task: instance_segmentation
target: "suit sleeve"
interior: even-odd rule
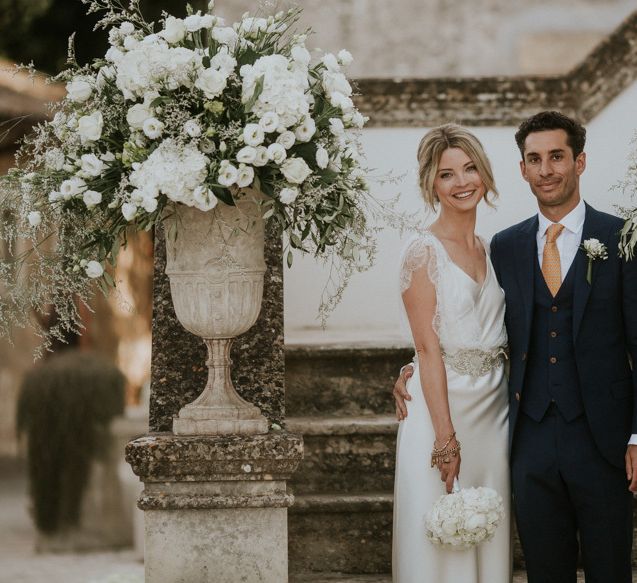
[[[622,290],[624,323],[627,345],[632,364],[633,400],[633,412],[632,433],[637,435],[637,258],[629,261],[622,260]]]

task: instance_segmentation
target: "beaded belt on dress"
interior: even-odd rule
[[[497,347],[490,351],[486,351],[479,349],[468,349],[460,350],[452,354],[448,354],[443,349],[442,356],[446,365],[459,374],[477,377],[483,376],[487,374],[492,370],[497,368],[503,365],[504,361],[508,358],[507,347]]]

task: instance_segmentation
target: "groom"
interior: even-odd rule
[[[632,493],[637,491],[637,361],[637,261],[627,262],[618,256],[618,233],[623,225],[621,219],[594,209],[580,199],[579,179],[586,167],[585,130],[579,123],[557,112],[544,111],[522,122],[515,137],[522,156],[521,171],[538,202],[538,214],[495,235],[491,244],[491,260],[506,298],[506,324],[510,347],[509,414],[509,444],[514,507],[530,583],[575,583],[578,554],[580,549],[587,583],[631,583]],[[407,415],[404,399],[410,400],[404,383],[414,370],[408,366],[396,383],[394,392],[399,420]],[[586,251],[583,246],[594,247],[597,239],[608,253]]]

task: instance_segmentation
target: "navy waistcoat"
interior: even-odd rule
[[[534,260],[534,307],[527,366],[522,395],[521,409],[529,416],[539,422],[553,401],[566,421],[571,421],[584,412],[578,373],[576,366],[573,331],[573,308],[574,276],[575,270],[572,265],[556,296],[552,297],[544,279],[539,263]]]

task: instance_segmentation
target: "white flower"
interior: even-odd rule
[[[258,146],[256,149],[255,159],[251,162],[254,166],[259,167],[265,166],[270,160],[267,147],[262,146]]]
[[[296,184],[302,184],[312,172],[312,171],[305,161],[301,158],[290,158],[285,160],[281,166],[281,170],[285,178],[290,182]]]
[[[333,92],[330,97],[330,104],[335,107],[338,107],[345,111],[351,110],[354,106],[352,99],[346,96],[339,92]]]
[[[78,121],[78,127],[77,131],[80,136],[82,143],[87,143],[97,141],[101,137],[103,125],[103,117],[100,111],[93,112],[94,113],[80,117]]]
[[[185,18],[183,22],[185,27],[188,32],[194,32],[204,27],[205,22],[202,17],[199,11],[195,14],[193,14]]]
[[[606,260],[608,257],[607,250],[606,246],[597,239],[591,238],[584,241],[582,245],[589,259],[593,260],[598,259]]]
[[[107,167],[105,163],[101,160],[94,154],[85,154],[81,156],[81,169],[84,174],[88,176],[95,177],[100,176],[104,171]]]
[[[59,171],[63,168],[65,162],[65,158],[64,153],[59,148],[54,148],[47,151],[44,156],[45,160],[45,165],[47,169]]]
[[[227,46],[231,49],[234,49],[238,38],[237,32],[231,27],[216,27],[212,29],[211,34],[212,38],[219,43]]]
[[[86,188],[86,183],[81,178],[77,177],[73,177],[62,182],[59,189],[60,194],[64,200],[69,200],[74,197],[82,193]]]
[[[137,212],[137,205],[130,203],[124,203],[121,208],[123,216],[127,221],[131,221],[135,216]]]
[[[92,190],[86,190],[83,194],[83,200],[87,208],[91,208],[99,204],[102,200],[102,196],[100,192]]]
[[[222,154],[223,153],[227,150],[227,146],[225,141],[221,140],[219,146],[219,150]]]
[[[210,0],[208,4],[208,11],[211,12],[213,11],[215,3],[215,0]]]
[[[99,92],[101,92],[109,81],[112,81],[115,77],[115,71],[114,67],[110,66],[104,66],[99,69],[96,78],[96,86]]]
[[[226,87],[228,76],[226,72],[214,69],[205,69],[199,76],[195,82],[195,86],[204,92],[205,96],[209,99],[216,97],[221,94]]]
[[[85,267],[85,271],[88,277],[93,279],[98,278],[102,276],[104,272],[103,266],[99,262],[92,260],[87,263]]]
[[[266,18],[246,17],[240,22],[239,30],[247,35],[256,34],[267,29],[268,24]]]
[[[329,120],[330,130],[333,135],[337,137],[344,135],[345,130],[344,125],[341,119],[337,118],[330,118]]]
[[[220,165],[219,170],[218,179],[218,183],[224,186],[228,187],[237,182],[238,174],[238,169],[227,160],[223,160]]]
[[[245,126],[243,131],[243,135],[244,141],[247,145],[254,146],[258,146],[263,142],[264,138],[264,131],[258,124],[250,123]]]
[[[210,61],[210,68],[222,71],[227,75],[230,75],[234,70],[237,64],[237,62],[235,58],[229,54],[227,47],[222,47],[219,51]]]
[[[144,209],[147,213],[152,213],[157,209],[158,203],[157,199],[151,196],[147,196],[142,199],[141,204]]]
[[[212,191],[204,185],[196,187],[193,192],[194,206],[200,210],[205,211],[211,210],[213,208],[218,205],[218,199]]]
[[[273,161],[277,164],[280,164],[286,159],[287,155],[286,149],[282,145],[278,143],[274,143],[267,147],[268,158]]]
[[[334,72],[340,72],[340,66],[338,62],[336,57],[331,53],[327,53],[322,57],[322,62],[329,71]]]
[[[322,82],[326,91],[330,97],[334,92],[338,92],[346,96],[352,96],[352,88],[346,77],[341,73],[335,73],[325,70],[322,75]]]
[[[131,36],[129,36],[124,39],[123,45],[125,49],[129,51],[134,49],[139,43],[139,41],[135,38]]]
[[[191,137],[195,138],[201,136],[201,127],[199,123],[196,119],[190,119],[184,124],[183,129],[186,134]]]
[[[122,51],[116,47],[113,46],[108,49],[105,55],[105,59],[110,62],[117,64],[121,61],[124,55]]]
[[[63,198],[63,197],[60,192],[55,191],[51,191],[48,196],[48,199],[50,203],[54,203]]]
[[[299,194],[298,188],[292,188],[286,187],[281,190],[279,197],[282,203],[286,204],[290,204],[295,201]]]
[[[304,47],[299,45],[295,45],[291,51],[291,56],[293,60],[304,65],[309,65],[311,58],[311,56],[308,50]]]
[[[127,112],[126,119],[130,127],[134,129],[142,129],[145,121],[153,116],[151,108],[145,103],[139,103],[130,107]]]
[[[296,128],[295,133],[296,138],[301,142],[309,142],[314,135],[316,131],[316,126],[314,120],[308,116],[304,120],[300,126]]]
[[[85,78],[76,78],[66,84],[66,89],[70,100],[80,103],[86,101],[90,96],[93,90],[91,85]]]
[[[36,227],[40,225],[42,220],[41,213],[38,211],[33,211],[29,212],[27,217],[29,223],[31,227]]]
[[[343,49],[339,51],[338,55],[338,59],[340,63],[344,66],[348,66],[349,65],[353,62],[353,58],[350,52],[344,49]]]
[[[146,119],[143,125],[143,131],[146,136],[150,139],[155,139],[159,138],[162,134],[164,128],[164,124],[161,121],[154,117]]]
[[[282,144],[284,148],[289,149],[294,145],[296,139],[294,133],[290,131],[285,131],[279,135],[276,141],[277,143]]]
[[[236,157],[238,162],[247,164],[251,164],[255,161],[257,154],[257,149],[251,146],[245,146],[237,153]]]
[[[123,35],[130,35],[134,33],[135,32],[135,28],[133,24],[131,22],[125,21],[120,25],[119,30]]]
[[[238,176],[236,181],[237,185],[241,188],[247,187],[251,185],[254,179],[254,170],[251,166],[247,166],[244,164],[240,164],[238,171]]]
[[[183,20],[171,16],[166,17],[164,30],[158,34],[168,42],[174,44],[180,42],[184,37],[186,32],[186,28]]]
[[[326,149],[322,147],[319,147],[316,152],[316,162],[318,167],[322,169],[326,168],[329,162],[329,155]]]
[[[207,154],[214,153],[216,150],[216,146],[213,141],[207,138],[203,138],[199,143],[199,147],[202,152]]]
[[[280,122],[279,117],[276,112],[268,111],[262,116],[258,123],[265,133],[270,133],[275,131],[279,125]]]
[[[343,115],[343,121],[348,123],[357,128],[362,128],[368,119],[359,112],[354,110],[350,110]]]

